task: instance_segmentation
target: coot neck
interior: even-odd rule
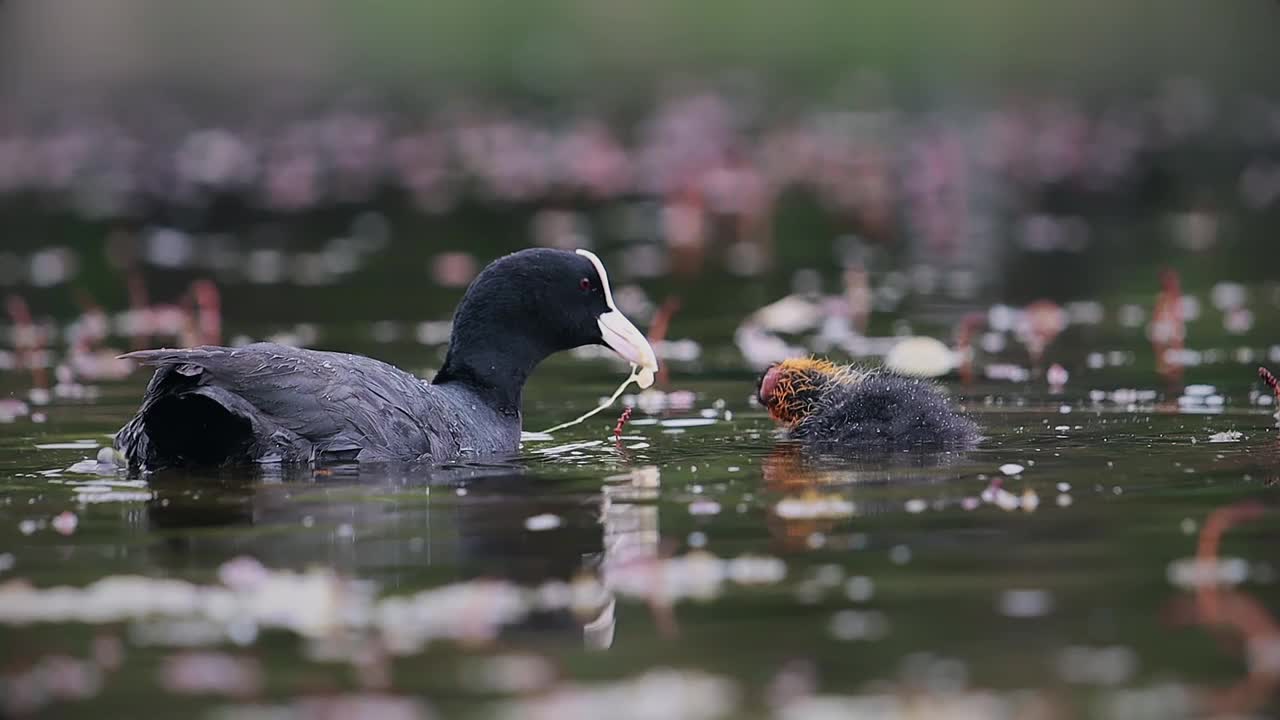
[[[555,350],[525,332],[488,323],[462,320],[456,322],[444,364],[433,380],[433,384],[457,384],[467,388],[500,413],[519,416],[522,403],[522,390],[527,379],[537,365]]]

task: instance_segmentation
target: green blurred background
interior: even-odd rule
[[[1274,41],[1279,9],[1272,0],[1145,0],[1056,3],[1007,0],[864,2],[805,0],[791,3],[710,1],[697,3],[566,0],[535,2],[261,2],[177,3],[160,0],[70,0],[58,3],[10,2],[5,9],[2,76],[6,87],[30,95],[130,87],[148,83],[254,88],[264,82],[332,89],[348,83],[377,83],[426,98],[438,91],[479,88],[569,101],[587,94],[634,102],[677,74],[711,75],[747,70],[790,95],[824,94],[836,90],[851,69],[874,68],[888,75],[906,98],[964,101],[1009,91],[1131,92],[1170,75],[1195,74],[1222,90],[1274,90],[1280,50]]]

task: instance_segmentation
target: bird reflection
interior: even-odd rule
[[[155,495],[147,507],[147,526],[160,541],[152,548],[160,565],[213,567],[239,555],[250,555],[269,567],[298,569],[317,564],[378,583],[385,591],[402,592],[439,584],[485,578],[531,586],[601,576],[610,521],[629,523],[616,505],[605,513],[602,495],[518,464],[423,466],[366,463],[315,468],[272,466],[226,473],[158,472],[148,478]],[[503,631],[507,637],[533,635],[539,640],[578,637],[590,648],[610,648],[614,632],[613,599],[608,593],[590,618],[566,609],[534,612],[524,621]]]
[[[777,497],[767,518],[768,529],[783,550],[798,551],[806,549],[814,536],[828,534],[853,516],[901,511],[901,504],[894,501],[859,498],[856,506],[853,499],[855,487],[893,483],[900,486],[938,483],[950,478],[946,468],[962,463],[966,453],[873,453],[855,458],[815,455],[797,443],[779,443],[761,465],[765,490]]]

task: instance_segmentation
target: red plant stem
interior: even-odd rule
[[[221,341],[221,327],[220,296],[217,286],[213,281],[206,279],[199,279],[192,284],[191,289],[195,301],[200,342],[211,345],[218,345]]]
[[[1181,304],[1180,280],[1177,271],[1167,267],[1161,272],[1160,279],[1162,288],[1157,298],[1151,319],[1152,328],[1166,322],[1169,328],[1169,337],[1158,341],[1153,337],[1152,343],[1156,358],[1156,372],[1171,382],[1180,382],[1183,370],[1179,362],[1168,362],[1167,355],[1169,351],[1180,351],[1184,346],[1186,329]]]
[[[6,302],[6,308],[14,326],[15,348],[23,358],[23,364],[31,371],[34,388],[48,388],[48,380],[44,368],[38,366],[38,352],[40,348],[40,339],[25,299],[18,295],[10,295]]]
[[[1218,560],[1221,537],[1230,527],[1259,518],[1264,512],[1264,506],[1258,501],[1246,501],[1214,510],[1207,518],[1199,537],[1197,552],[1197,563],[1201,569],[1214,567]],[[1201,617],[1210,624],[1221,623],[1218,587],[1215,582],[1200,586],[1197,590],[1197,597]]]
[[[669,540],[660,546],[658,556],[650,561],[653,575],[653,581],[650,587],[650,592],[646,600],[656,627],[660,635],[665,638],[675,638],[679,636],[679,627],[670,599],[664,595],[665,590],[663,580],[665,576],[664,568],[667,561],[672,557],[674,549]]]
[[[1258,367],[1258,375],[1264,382],[1274,393],[1278,401],[1280,401],[1280,382],[1266,367]]]
[[[652,345],[665,339],[668,331],[670,322],[675,313],[680,309],[681,301],[678,296],[669,296],[655,314],[648,333],[648,340]],[[668,381],[668,365],[664,362],[659,369],[657,382],[665,386]]]
[[[972,347],[974,337],[982,326],[986,319],[986,314],[978,312],[968,313],[961,321],[957,335],[957,350],[961,353],[963,360],[959,369],[962,383],[968,385],[972,383],[974,375],[973,351]]]
[[[621,439],[622,430],[631,417],[633,411],[633,407],[626,407],[621,414],[613,431],[616,441]]]
[[[149,343],[149,305],[145,282],[141,272],[134,268],[128,272],[127,282],[130,308],[136,315],[137,322],[144,327],[138,328],[142,332],[135,332],[131,334],[131,349],[135,350],[145,348]]]
[[[1229,628],[1238,632],[1247,646],[1280,640],[1280,628],[1267,608],[1247,594],[1234,590],[1220,588],[1215,581],[1197,587],[1192,603],[1178,603],[1175,607],[1175,621]],[[1215,716],[1227,714],[1235,716],[1246,714],[1266,702],[1280,679],[1280,675],[1264,667],[1251,667],[1247,676],[1229,688],[1209,690],[1201,697]],[[1217,562],[1222,535],[1231,527],[1261,517],[1266,511],[1265,505],[1256,501],[1246,501],[1217,509],[1208,516],[1200,533],[1197,551],[1197,565],[1213,573],[1211,565]]]
[[[78,287],[73,290],[75,302],[81,307],[81,318],[86,319],[92,316],[97,315],[105,317],[105,312],[89,292],[82,287]],[[78,333],[74,341],[73,352],[84,353],[91,351],[99,338],[92,338],[83,333]]]

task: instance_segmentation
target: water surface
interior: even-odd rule
[[[66,469],[93,456],[134,407],[144,375],[101,385],[97,400],[40,406],[44,422],[20,418],[0,433],[0,559],[0,665],[11,710],[49,717],[120,715],[231,717],[310,716],[306,698],[341,697],[354,715],[567,717],[799,717],[891,717],[908,707],[982,717],[1178,717],[1230,705],[1255,714],[1274,710],[1275,619],[1274,523],[1265,519],[1230,530],[1222,545],[1220,598],[1255,641],[1251,665],[1235,625],[1208,632],[1185,576],[1210,512],[1243,502],[1274,503],[1280,456],[1274,418],[1244,401],[1249,379],[1219,389],[1237,401],[1215,414],[1188,414],[1168,400],[1128,406],[1092,401],[1082,385],[1052,397],[1041,387],[949,386],[982,423],[988,439],[972,453],[814,458],[776,437],[771,421],[749,399],[753,374],[745,368],[702,377],[676,365],[666,388],[690,393],[652,397],[615,442],[611,411],[547,440],[528,440],[518,457],[442,468],[368,465],[97,477]],[[621,373],[601,361],[550,362],[530,388],[525,429],[550,427],[606,396]],[[132,581],[114,594],[99,582],[124,575],[178,584]],[[431,357],[401,349],[395,359],[410,367],[430,365]],[[1236,442],[1208,442],[1223,430],[1243,433]],[[1248,624],[1246,607],[1265,620]]]

